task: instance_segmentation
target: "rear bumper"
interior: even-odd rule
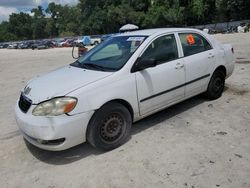
[[[23,113],[19,108],[17,103],[15,110],[15,115],[17,124],[22,132],[25,139],[32,144],[42,149],[54,151],[58,151],[67,149],[74,146],[82,143],[86,141],[86,131],[88,123],[94,112],[94,111],[89,112],[70,116],[64,115],[53,117],[45,117],[33,116],[31,112],[34,107],[33,105],[27,113]],[[46,141],[52,141],[47,143]]]

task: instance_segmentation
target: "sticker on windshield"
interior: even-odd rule
[[[144,41],[145,37],[130,37],[126,40],[129,41],[140,41],[140,42]]]

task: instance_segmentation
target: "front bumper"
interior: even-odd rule
[[[17,104],[15,108],[15,113],[17,124],[22,132],[25,139],[32,144],[42,149],[54,151],[64,150],[82,143],[86,141],[86,131],[88,123],[94,112],[92,111],[75,115],[70,116],[66,115],[57,116],[53,117],[33,116],[32,111],[35,106],[31,106],[31,107],[27,113],[22,112]],[[52,141],[53,144],[49,144],[41,141]],[[61,142],[54,142],[58,140]]]

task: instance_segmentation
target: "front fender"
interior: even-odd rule
[[[101,80],[95,83],[89,85],[85,87],[79,89],[68,94],[70,96],[74,96],[78,98],[78,103],[75,108],[70,114],[71,115],[88,112],[89,111],[97,110],[98,109],[106,103],[113,100],[120,99],[125,101],[129,103],[133,109],[135,117],[139,113],[137,95],[136,81],[135,74],[130,74],[122,78],[118,79],[118,76],[113,76],[107,79]]]

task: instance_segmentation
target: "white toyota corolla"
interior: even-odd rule
[[[17,123],[26,140],[37,147],[48,150],[63,150],[87,141],[94,147],[109,150],[117,147],[124,143],[129,137],[132,123],[163,109],[199,94],[203,93],[210,99],[218,99],[222,94],[226,79],[232,74],[234,67],[233,49],[231,45],[222,45],[211,36],[199,30],[171,28],[167,29],[158,29],[144,30],[127,33],[112,37],[96,47],[70,65],[33,79],[27,83],[26,87],[21,91],[21,95],[15,107],[15,111]]]

